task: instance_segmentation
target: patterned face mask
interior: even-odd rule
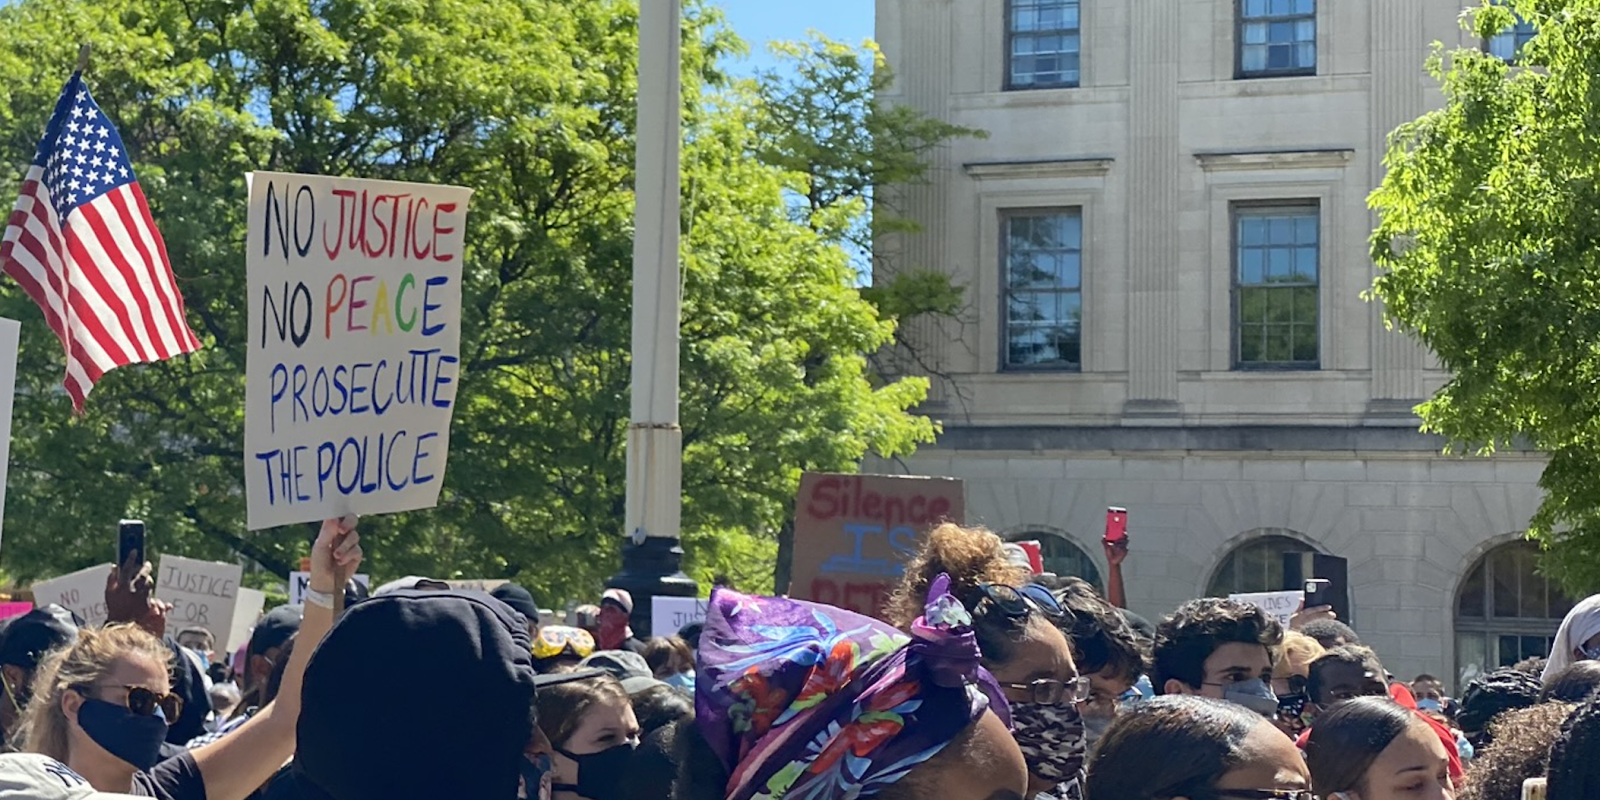
[[[1085,728],[1082,718],[1074,704],[1050,705],[1017,702],[1011,704],[1014,738],[1024,756],[1031,773],[1045,780],[1064,783],[1078,779],[1083,769],[1086,755]]]

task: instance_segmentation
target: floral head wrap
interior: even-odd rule
[[[980,655],[967,611],[949,592],[949,578],[942,575],[931,584],[924,615],[913,624],[910,637],[883,622],[837,608],[804,601],[750,596],[722,588],[712,592],[697,662],[696,726],[731,774],[725,800],[818,800],[875,795],[936,754],[991,707],[1009,726],[1009,709],[993,677],[979,665]]]

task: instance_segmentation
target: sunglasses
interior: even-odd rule
[[[87,697],[87,690],[93,689],[110,690],[121,690],[125,692],[124,705],[135,714],[142,716],[155,716],[159,711],[169,726],[178,720],[183,708],[183,699],[171,693],[158,693],[146,687],[130,685],[87,685],[72,688]]]
[[[569,650],[580,658],[588,657],[595,650],[595,643],[592,636],[585,630],[563,626],[549,626],[541,629],[538,636],[532,644],[532,653],[535,658],[544,659],[561,655]]]
[[[1015,619],[1025,618],[1036,610],[1052,618],[1060,618],[1066,616],[1065,611],[1050,591],[1044,587],[1036,584],[1029,584],[1019,587],[1000,584],[986,584],[978,586],[986,600],[1008,617]]]
[[[1091,687],[1089,677],[1078,677],[1065,682],[1052,679],[1036,680],[1026,684],[1001,684],[1001,688],[1029,692],[1029,702],[1037,705],[1054,706],[1072,705],[1086,701],[1091,696]]]

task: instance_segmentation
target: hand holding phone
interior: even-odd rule
[[[1113,544],[1124,541],[1127,537],[1127,509],[1113,506],[1107,508],[1107,515],[1104,542],[1108,544]]]
[[[122,574],[121,579],[125,586],[142,570],[147,559],[145,543],[146,531],[144,522],[140,520],[125,520],[120,521],[118,536],[118,554],[117,565]]]
[[[1324,592],[1333,584],[1331,580],[1319,578],[1305,580],[1303,588],[1305,597],[1303,608],[1312,609],[1330,605],[1329,599],[1324,596]]]

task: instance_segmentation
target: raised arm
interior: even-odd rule
[[[1127,608],[1122,571],[1122,564],[1128,554],[1131,535],[1124,535],[1119,541],[1102,541],[1108,565],[1108,572],[1106,580],[1107,599],[1110,604],[1120,609]]]
[[[300,709],[302,677],[317,646],[335,622],[331,603],[324,605],[311,599],[316,596],[328,597],[343,590],[336,576],[354,573],[363,555],[352,517],[348,524],[340,520],[325,520],[313,549],[310,579],[311,596],[305,604],[302,624],[276,700],[229,736],[192,752],[203,777],[208,800],[244,800],[274,775],[292,756],[295,749],[295,728]]]

